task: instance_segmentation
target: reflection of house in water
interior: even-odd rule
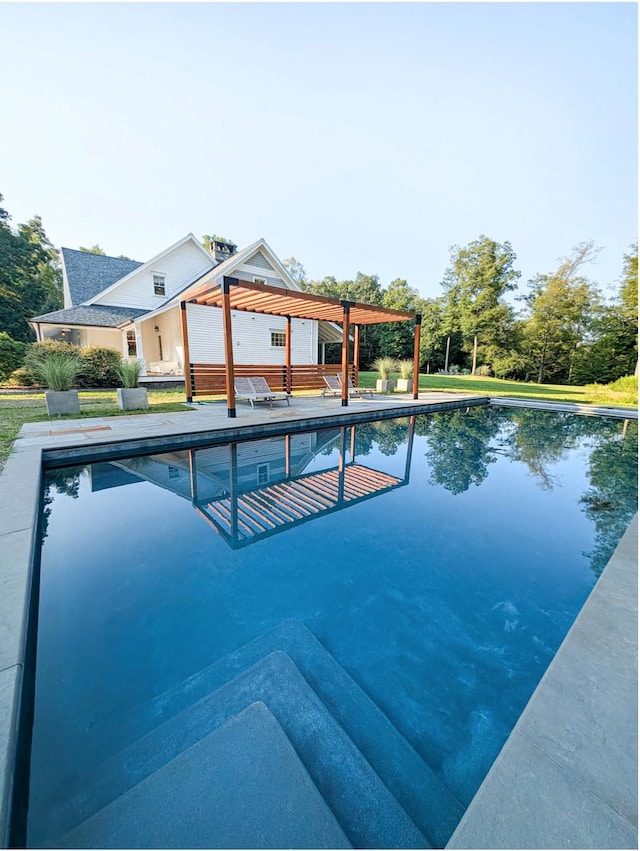
[[[195,509],[233,548],[242,547],[322,515],[336,511],[404,485],[409,481],[410,460],[415,417],[410,419],[404,477],[400,478],[355,462],[356,426],[274,437],[129,459],[94,466],[91,473],[92,491],[144,480],[170,490],[192,502]],[[312,463],[315,470],[305,472]]]

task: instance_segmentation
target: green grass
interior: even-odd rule
[[[622,379],[611,386],[592,385],[580,386],[544,385],[473,376],[429,375],[420,374],[418,388],[422,391],[441,391],[521,398],[596,404],[623,407],[637,407],[637,383],[631,378]],[[50,421],[43,393],[8,393],[0,391],[0,471],[3,466],[22,425],[27,422]],[[116,391],[93,392],[80,390],[81,417],[127,416],[130,412],[135,414],[192,411],[185,403],[185,391],[177,389],[148,390],[149,409],[144,411],[124,412],[118,409]],[[374,388],[377,376],[375,372],[359,372],[359,385]],[[56,420],[77,419],[76,414],[68,417],[55,417]],[[203,401],[224,398],[219,396],[198,398]]]
[[[635,408],[638,404],[637,383],[634,389],[616,390],[615,386],[594,385],[578,386],[539,384],[528,382],[511,381],[477,376],[433,375],[419,374],[419,391],[443,391],[463,393],[476,393],[481,395],[500,396],[548,401],[583,403]],[[359,385],[374,388],[378,375],[374,372],[359,372]]]
[[[67,419],[78,419],[77,415],[49,417],[46,406],[44,393],[4,393],[0,390],[0,471],[22,426],[26,422],[55,421],[63,421]],[[81,411],[80,418],[119,416],[126,416],[130,413],[140,414],[174,412],[182,411],[189,412],[194,410],[185,404],[185,395],[183,390],[150,390],[148,394],[149,409],[132,412],[124,412],[117,406],[117,395],[115,391],[107,391],[98,393],[89,391],[79,393]]]

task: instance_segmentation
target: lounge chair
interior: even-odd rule
[[[290,401],[289,395],[287,392],[277,391],[272,391],[264,377],[258,376],[260,377],[251,377],[249,380],[253,387],[256,394],[260,396],[265,395],[270,403],[270,408],[273,401],[286,401],[289,407]]]
[[[342,387],[340,382],[336,376],[329,375],[327,376],[323,376],[326,386],[322,391],[322,396],[330,395],[335,396],[342,396]]]
[[[367,394],[373,399],[373,392],[371,388],[359,387],[354,386],[350,377],[348,377],[348,388],[349,396],[362,398],[363,396]],[[339,373],[336,377],[341,389],[342,385],[342,377]]]
[[[258,401],[269,401],[269,398],[262,395],[257,394],[251,381],[247,378],[235,378],[234,383],[235,395],[237,400],[245,400],[250,402],[252,408],[254,407],[254,403]]]

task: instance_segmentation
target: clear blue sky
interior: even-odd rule
[[[0,192],[15,224],[39,213],[55,246],[100,245],[108,253],[146,260],[187,233],[218,232],[244,246],[263,236],[281,257],[296,256],[311,277],[351,278],[359,271],[378,275],[383,285],[400,276],[426,296],[438,295],[452,244],[466,244],[482,234],[513,244],[523,283],[538,272],[550,271],[576,243],[592,238],[604,251],[587,273],[603,287],[619,277],[623,256],[637,235],[637,11],[635,3],[577,3],[380,3],[0,4]]]

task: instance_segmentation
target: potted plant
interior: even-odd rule
[[[381,393],[386,393],[393,392],[395,385],[395,381],[390,378],[391,373],[396,364],[394,359],[390,357],[380,357],[374,361],[373,367],[379,373],[379,378],[376,382],[376,392]]]
[[[44,359],[38,366],[38,377],[46,386],[45,397],[49,416],[65,414],[80,414],[78,391],[72,387],[81,369],[81,365],[78,359],[70,354],[55,352]]]
[[[396,386],[396,390],[400,392],[412,392],[413,388],[413,382],[411,377],[413,372],[413,360],[409,359],[398,361],[397,367],[401,377],[397,381]]]
[[[141,374],[143,365],[139,359],[130,360],[123,359],[119,365],[114,368],[123,386],[117,389],[118,403],[121,410],[136,410],[148,408],[148,396],[147,389],[138,386],[138,382]]]

